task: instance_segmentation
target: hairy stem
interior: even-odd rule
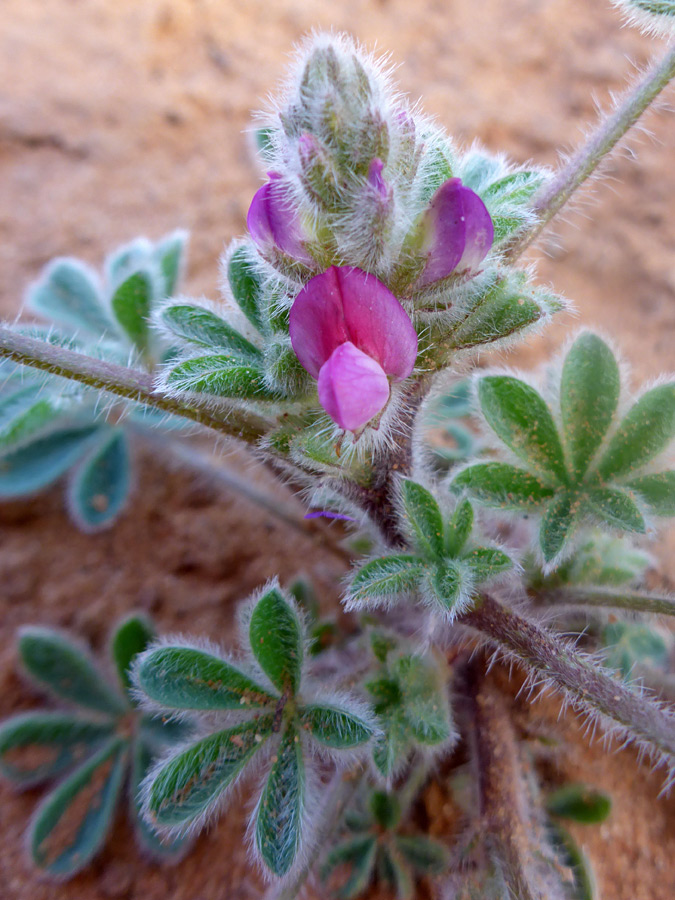
[[[659,94],[675,76],[675,43],[667,49],[664,56],[653,63],[636,83],[620,97],[613,109],[598,125],[586,141],[570,158],[549,183],[533,197],[532,206],[538,217],[535,223],[520,232],[506,248],[505,258],[511,262],[518,258],[569,200],[576,190],[591,176],[605,156],[610,153],[621,139],[637,121]]]
[[[675,599],[666,596],[636,591],[616,591],[598,588],[569,587],[547,592],[541,592],[537,594],[537,599],[548,605],[563,605],[567,607],[599,607],[628,610],[635,612],[675,616]]]
[[[328,845],[333,832],[338,825],[346,808],[361,785],[364,777],[364,767],[360,766],[346,775],[339,772],[335,775],[328,796],[322,806],[322,815],[321,820],[315,831],[312,850],[298,874],[288,883],[279,888],[272,886],[264,896],[264,900],[294,900],[300,894],[318,859]]]
[[[509,656],[523,662],[544,680],[565,693],[576,707],[592,715],[601,714],[621,726],[625,739],[647,745],[671,758],[671,762],[675,764],[675,715],[663,709],[647,696],[641,695],[619,679],[612,676],[566,642],[497,602],[490,595],[484,595],[474,609],[465,614],[459,621],[478,630]]]
[[[228,411],[224,413],[196,402],[188,402],[167,396],[155,390],[152,376],[148,373],[101,360],[18,333],[7,327],[0,326],[0,358],[7,358],[21,364],[76,381],[80,383],[190,420],[226,436],[235,437],[247,443],[255,443],[269,429],[265,420],[257,416]]]

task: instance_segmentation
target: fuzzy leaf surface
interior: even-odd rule
[[[237,667],[209,653],[196,648],[177,646],[161,646],[147,651],[138,660],[135,670],[135,680],[139,689],[154,702],[169,709],[204,710],[261,708],[275,702],[276,698]]]
[[[43,489],[58,479],[79,460],[90,446],[91,440],[98,430],[97,426],[86,426],[53,433],[0,457],[0,498],[9,499],[35,493]]]
[[[258,349],[216,313],[201,306],[188,303],[173,303],[163,307],[159,314],[162,325],[174,336],[190,343],[212,350],[231,354],[242,359],[257,362],[262,359],[262,354]]]
[[[143,353],[147,348],[149,339],[149,328],[148,321],[154,297],[154,282],[151,274],[146,271],[138,271],[126,278],[116,289],[111,300],[111,306],[118,322],[123,330],[134,345]]]
[[[55,260],[48,265],[41,279],[29,289],[27,300],[31,310],[51,321],[65,326],[71,331],[85,330],[97,338],[115,329],[106,313],[101,300],[97,281],[88,268],[75,259],[60,258]]]
[[[148,620],[143,615],[132,615],[119,624],[114,633],[111,644],[111,653],[121,682],[127,692],[131,687],[130,670],[132,663],[138,654],[142,653],[155,637],[154,629]]]
[[[250,261],[249,252],[246,247],[240,247],[232,254],[228,267],[228,279],[234,298],[244,314],[255,327],[260,330],[263,325],[261,313],[261,286],[255,274]]]
[[[263,861],[274,875],[283,876],[288,872],[294,862],[300,846],[305,792],[305,772],[300,740],[294,728],[288,727],[282,738],[276,757],[263,790],[257,810],[255,831],[257,848]]]
[[[84,531],[94,531],[109,525],[116,519],[126,504],[131,486],[131,456],[127,437],[122,429],[101,429],[102,440],[85,457],[74,472],[69,488],[69,496],[71,513],[78,524]]]
[[[469,501],[463,500],[457,506],[450,521],[446,523],[445,532],[445,554],[452,558],[459,556],[467,541],[472,531],[474,519],[473,509]]]
[[[372,879],[377,849],[376,839],[372,836],[359,836],[343,842],[333,849],[328,855],[322,869],[322,880],[326,881],[332,871],[339,866],[349,866],[349,875],[335,892],[335,896],[340,900],[353,900],[365,891]]]
[[[156,246],[154,255],[159,265],[163,281],[162,289],[160,293],[162,298],[173,296],[180,277],[184,262],[188,238],[188,232],[181,230],[177,230],[163,238]]]
[[[571,491],[561,491],[552,501],[547,508],[542,518],[539,535],[540,546],[544,559],[548,562],[555,558],[562,550],[566,541],[572,534],[579,506],[579,501]]]
[[[616,621],[605,626],[602,636],[605,647],[605,660],[607,665],[620,671],[625,678],[630,678],[635,664],[640,663],[660,668],[666,665],[668,658],[668,647],[663,637],[654,629],[638,623]]]
[[[661,473],[643,476],[633,480],[627,486],[629,490],[637,493],[653,515],[662,516],[675,516],[675,471],[667,471]]]
[[[446,871],[450,863],[450,855],[448,851],[440,842],[432,840],[421,835],[396,835],[395,840],[396,848],[413,870],[420,874],[439,875]]]
[[[474,575],[475,583],[479,584],[513,568],[513,561],[505,552],[493,547],[475,547],[463,556],[463,561],[469,565]]]
[[[301,715],[301,719],[311,735],[320,743],[335,749],[344,749],[356,747],[368,741],[373,735],[374,729],[367,721],[349,711],[335,706],[320,704],[312,704],[304,708]]]
[[[401,493],[406,523],[409,527],[416,545],[420,552],[426,556],[438,559],[443,557],[444,551],[444,533],[441,512],[436,501],[430,491],[412,480],[406,479],[401,482]]]
[[[645,522],[640,511],[632,499],[625,492],[608,488],[597,488],[589,492],[586,502],[592,513],[600,518],[602,522],[610,526],[631,532],[644,533],[646,529]]]
[[[456,491],[464,489],[476,500],[490,506],[506,509],[516,509],[535,510],[552,497],[555,491],[538,478],[525,471],[505,463],[497,462],[488,462],[470,466],[462,471],[453,479],[452,488]]]
[[[413,555],[399,554],[371,560],[359,568],[351,582],[350,591],[351,602],[355,604],[367,603],[409,591],[415,588],[426,571],[426,566],[420,558]]]
[[[279,395],[266,386],[262,369],[255,365],[231,354],[211,354],[209,355],[185,359],[169,369],[165,375],[167,387],[179,391],[186,391],[228,398],[264,401],[278,399]]]
[[[272,588],[263,594],[254,607],[249,624],[249,638],[252,651],[262,669],[277,689],[283,692],[297,693],[300,686],[304,656],[304,637],[302,624],[296,612],[278,588]]]

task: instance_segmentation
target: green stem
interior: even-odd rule
[[[14,331],[8,327],[0,325],[0,357],[68,379],[190,420],[226,436],[235,437],[247,443],[254,444],[268,429],[270,425],[262,418],[254,415],[230,412],[222,413],[199,402],[187,402],[155,391],[152,377],[149,373],[97,359]],[[223,419],[226,413],[230,419]]]
[[[652,63],[639,80],[617,101],[613,110],[604,118],[582,146],[575,152],[549,183],[536,194],[532,203],[533,210],[539,215],[536,222],[516,235],[505,251],[505,259],[514,262],[536,238],[567,202],[578,188],[591,176],[605,156],[610,153],[621,139],[637,121],[659,94],[675,76],[675,43],[667,49],[664,56]]]
[[[570,587],[538,594],[537,598],[550,605],[560,604],[569,607],[595,607],[630,610],[636,612],[663,615],[675,616],[675,600],[666,596],[644,593],[636,591],[624,591],[620,592],[598,588]]]

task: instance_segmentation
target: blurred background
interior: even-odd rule
[[[109,249],[142,233],[154,239],[181,225],[192,231],[187,286],[191,294],[217,297],[218,258],[226,242],[243,231],[250,197],[262,181],[250,155],[251,110],[260,108],[283,72],[294,43],[313,28],[345,29],[392,58],[401,87],[464,146],[476,140],[517,160],[555,165],[560,151],[573,149],[601,106],[644,64],[659,43],[625,27],[607,0],[272,0],[2,0],[0,36],[0,314],[15,316],[27,285],[53,255],[73,254],[98,267]],[[31,696],[16,678],[12,636],[17,625],[31,620],[71,627],[101,645],[114,616],[139,606],[152,613],[164,629],[188,628],[214,635],[229,628],[232,604],[276,571],[285,579],[303,565],[334,603],[341,570],[338,563],[235,498],[214,497],[209,487],[148,462],[138,471],[139,501],[112,532],[83,537],[65,520],[61,492],[0,507],[0,715],[25,706]],[[529,258],[538,261],[540,278],[575,303],[577,320],[613,335],[641,378],[674,368],[675,308],[675,116],[664,107],[645,118],[653,137],[639,134],[605,166],[606,180],[591,185]],[[34,797],[11,797],[3,790],[0,838],[0,893],[9,900],[97,900],[107,898],[202,900],[260,896],[259,884],[246,871],[241,843],[244,814],[238,809],[180,868],[161,873],[137,862],[132,837],[123,829],[95,867],[66,888],[37,885],[21,860],[22,831]],[[675,893],[675,811],[671,800],[655,805],[660,781],[634,769],[634,759],[607,758],[572,746],[568,754],[569,770],[613,792],[616,812],[595,838],[593,857],[605,900],[671,900]],[[510,360],[530,366],[557,348],[576,323],[568,313],[542,335],[530,338]],[[660,542],[667,585],[675,578],[675,538]],[[429,819],[442,835],[443,796],[429,799]]]

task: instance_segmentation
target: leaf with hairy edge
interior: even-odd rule
[[[111,654],[117,670],[120,680],[127,692],[132,688],[130,669],[135,658],[146,649],[155,637],[154,629],[149,620],[141,615],[132,615],[120,623],[116,628],[111,643]]]
[[[189,838],[178,837],[174,838],[160,837],[146,821],[142,813],[142,782],[150,769],[154,759],[151,749],[141,740],[137,739],[133,743],[131,750],[131,773],[129,787],[129,808],[137,837],[146,852],[153,858],[161,862],[169,862],[178,860],[188,848],[191,842]]]
[[[420,552],[427,556],[438,559],[442,558],[444,553],[443,528],[443,521],[439,507],[431,492],[416,482],[406,479],[401,481],[400,487],[406,523],[410,530],[416,545]]]
[[[630,482],[626,487],[633,492],[637,493],[652,514],[659,516],[675,516],[675,471],[667,471],[661,473],[643,476]]]
[[[474,573],[475,584],[478,584],[513,568],[513,561],[507,554],[497,548],[487,547],[475,547],[463,556],[462,560],[468,564]]]
[[[48,795],[35,814],[29,832],[29,843],[32,860],[37,867],[55,877],[69,877],[84,868],[101,847],[109,832],[123,783],[128,751],[128,743],[119,738],[112,741],[90,760],[84,764]]]
[[[548,796],[546,803],[546,809],[550,814],[582,824],[598,824],[606,820],[611,810],[611,799],[607,794],[591,789],[582,784],[566,784]]]
[[[67,327],[71,331],[85,330],[98,339],[107,332],[116,331],[101,302],[99,283],[95,273],[76,259],[58,258],[49,263],[39,281],[30,288],[27,295],[27,304],[32,311],[52,321]]]
[[[154,298],[155,286],[152,275],[146,271],[138,271],[131,275],[116,288],[111,300],[111,306],[118,322],[133,344],[142,352],[146,351],[149,343],[149,327],[148,318],[150,314]]]
[[[33,439],[35,435],[43,431],[62,414],[53,400],[45,394],[43,385],[30,385],[11,393],[0,402],[0,451],[10,450]]]
[[[85,651],[61,633],[43,627],[27,626],[19,631],[18,650],[21,661],[30,676],[51,693],[71,703],[101,712],[115,715],[125,713],[129,709],[126,700],[109,686]]]
[[[608,525],[632,532],[645,533],[646,527],[642,514],[632,499],[624,491],[605,488],[596,488],[589,492],[586,502],[590,511]]]
[[[516,285],[499,283],[482,296],[474,308],[455,328],[450,338],[449,347],[460,350],[496,342],[522,331],[550,314],[547,294],[540,297],[535,292],[518,290]]]
[[[375,837],[369,835],[356,837],[340,844],[329,853],[321,869],[321,875],[322,881],[326,882],[333,871],[339,866],[350,866],[350,873],[348,877],[335,892],[335,896],[340,900],[353,900],[365,891],[372,878],[377,848],[377,842]]]
[[[196,648],[180,646],[161,646],[145,651],[134,666],[134,679],[137,686],[145,695],[162,707],[181,710],[204,710],[261,708],[279,700],[235,666],[207,652]]]
[[[172,303],[163,307],[158,314],[159,321],[170,334],[185,341],[213,350],[231,354],[236,357],[256,363],[262,360],[262,352],[245,338],[220,316],[210,310],[198,305],[187,303]]]
[[[256,812],[255,834],[257,847],[263,861],[274,875],[283,876],[288,872],[296,858],[300,846],[305,797],[305,772],[300,739],[294,728],[288,727],[282,738],[272,767],[262,792]]]
[[[584,332],[576,340],[567,354],[563,364],[560,399],[564,437],[569,453],[574,473],[579,477],[583,475],[601,443],[613,419],[617,407],[620,390],[620,374],[618,365],[610,348],[596,335]]]
[[[165,381],[167,388],[176,391],[188,391],[226,398],[267,401],[279,399],[279,394],[269,389],[266,385],[263,372],[259,367],[230,354],[214,354],[205,356],[187,358],[166,370]]]
[[[234,781],[272,732],[274,716],[268,715],[225,730],[217,732],[181,750],[155,769],[147,792],[144,809],[152,824],[179,832],[200,816],[207,813],[218,803],[223,793]]]
[[[358,569],[351,582],[349,594],[350,595],[349,606],[366,604],[412,590],[416,587],[426,571],[425,563],[419,557],[412,555],[393,555],[369,561]]]
[[[0,773],[15,784],[25,787],[33,786],[53,777],[81,762],[83,757],[96,751],[103,741],[109,740],[113,736],[114,723],[98,723],[85,720],[75,715],[58,712],[30,712],[12,717],[0,724]]]
[[[459,567],[449,561],[444,565],[439,566],[432,578],[432,584],[438,599],[442,605],[452,612],[460,598],[465,579],[462,572]]]
[[[262,319],[260,310],[262,290],[251,263],[248,249],[243,245],[233,253],[230,259],[228,267],[228,280],[235,300],[250,322],[258,329],[262,329]]]
[[[402,813],[401,805],[399,800],[394,793],[390,793],[386,791],[376,790],[371,795],[369,802],[369,809],[376,823],[384,830],[390,830],[394,828],[399,824]]]
[[[400,687],[406,724],[417,742],[431,746],[447,741],[452,734],[449,706],[445,685],[440,669],[421,656],[415,655],[407,655],[398,660],[395,666],[395,673]]]
[[[160,240],[155,247],[154,256],[159,265],[163,280],[163,289],[160,293],[162,298],[173,296],[183,269],[189,235],[187,231],[179,229]]]
[[[249,638],[252,651],[259,664],[274,686],[283,692],[290,691],[293,695],[299,690],[304,656],[304,636],[302,624],[295,610],[286,599],[280,589],[273,587],[262,595],[255,605],[249,623]]]
[[[560,438],[548,406],[536,390],[517,378],[504,375],[480,377],[478,384],[478,395],[482,411],[488,424],[504,443],[521,459],[537,470],[540,475],[554,478],[556,482],[566,484],[567,476]]]
[[[517,509],[536,510],[554,495],[554,490],[536,477],[525,471],[505,463],[494,462],[476,464],[461,471],[452,481],[451,487],[456,492],[466,489],[473,499],[490,506],[505,509]]]
[[[466,542],[472,531],[474,518],[473,509],[469,501],[464,500],[459,503],[445,529],[445,553],[452,558],[459,556],[466,543]]]
[[[373,761],[377,769],[383,777],[388,778],[406,762],[410,743],[409,735],[400,714],[386,714],[381,718],[382,733],[376,740],[373,747]]]
[[[421,874],[439,875],[446,871],[450,864],[450,855],[448,851],[441,843],[419,835],[397,835],[394,840],[397,848],[408,864],[417,872]]]
[[[598,897],[592,870],[587,859],[567,830],[563,828],[556,822],[550,821],[547,828],[552,843],[565,867],[570,871],[573,880],[572,891],[573,900],[598,900]]]
[[[82,457],[89,447],[94,436],[99,430],[97,426],[87,426],[52,433],[29,444],[0,457],[0,498],[7,499],[24,496],[40,491],[58,479]]]
[[[110,525],[118,516],[126,504],[131,486],[131,456],[127,436],[121,428],[101,428],[101,438],[96,447],[89,452],[73,472],[68,491],[69,509],[75,521],[82,530],[92,532]]]
[[[602,480],[617,480],[636,474],[637,470],[652,460],[669,445],[675,436],[675,382],[658,386],[644,393],[628,412],[610,442],[599,463],[598,474]]]
[[[324,704],[314,704],[303,708],[301,715],[301,720],[312,736],[320,743],[335,749],[345,749],[358,746],[368,741],[374,735],[374,730],[371,724],[348,710]]]
[[[571,536],[579,510],[579,499],[569,491],[562,491],[555,497],[546,510],[542,519],[540,526],[539,542],[544,558],[548,562],[555,558],[562,550],[567,539]]]

